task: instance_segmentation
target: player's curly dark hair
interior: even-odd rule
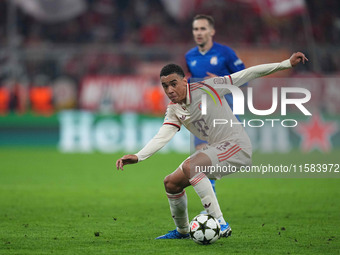
[[[160,77],[165,76],[167,76],[174,73],[178,74],[181,78],[185,77],[184,71],[183,70],[179,65],[175,64],[167,64],[161,69],[160,73]]]

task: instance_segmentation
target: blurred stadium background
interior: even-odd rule
[[[340,2],[336,0],[287,0],[283,1],[267,0],[230,0],[226,1],[180,0],[176,1],[166,0],[71,0],[50,1],[42,0],[0,0],[0,146],[16,146],[47,145],[54,146],[65,152],[99,152],[136,151],[151,138],[161,124],[163,114],[167,104],[158,80],[159,69],[166,63],[174,62],[185,66],[184,53],[194,45],[191,32],[191,22],[194,15],[200,13],[211,14],[216,20],[216,41],[231,46],[241,58],[247,67],[261,63],[279,61],[290,56],[293,51],[304,51],[311,62],[292,71],[283,72],[269,78],[251,82],[255,87],[255,106],[259,109],[267,109],[271,104],[271,88],[283,86],[305,87],[312,92],[312,100],[307,104],[314,117],[301,120],[304,125],[300,129],[274,128],[261,128],[248,130],[256,150],[263,152],[288,152],[295,148],[307,151],[316,149],[326,152],[340,146],[339,122],[340,110]],[[189,137],[183,130],[164,151],[188,152]],[[299,119],[302,114],[292,107],[291,113]]]

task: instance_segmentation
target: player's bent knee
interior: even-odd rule
[[[169,175],[165,177],[163,183],[164,181],[164,184],[166,192],[173,194],[180,193],[183,189],[183,187],[174,181],[172,177],[174,177],[171,175]]]

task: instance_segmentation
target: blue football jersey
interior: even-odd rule
[[[201,80],[207,76],[207,72],[209,72],[219,76],[229,75],[238,71],[245,69],[244,63],[240,60],[236,54],[230,47],[214,42],[212,47],[209,51],[204,54],[200,53],[197,46],[188,51],[185,56],[187,67],[190,73],[191,73],[190,82],[193,82]],[[225,97],[232,110],[233,108],[233,101],[232,94],[226,94]]]

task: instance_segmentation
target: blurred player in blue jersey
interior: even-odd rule
[[[214,42],[213,37],[215,33],[214,24],[215,23],[213,17],[206,15],[196,15],[193,20],[192,27],[193,37],[197,46],[188,51],[185,56],[187,67],[190,73],[191,73],[190,82],[194,82],[204,80],[212,77],[229,75],[244,69],[246,69],[242,61],[230,47]],[[206,146],[206,142],[194,136],[194,143],[196,150],[201,149]],[[232,94],[228,94],[224,96],[232,110],[233,108],[233,101]],[[215,192],[215,180],[210,180]]]

